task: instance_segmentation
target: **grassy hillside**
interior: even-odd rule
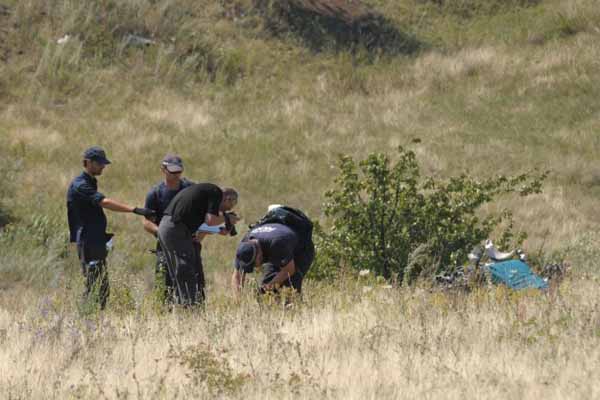
[[[231,380],[243,373],[257,379],[227,396],[293,397],[295,387],[313,398],[313,388],[333,387],[320,394],[331,397],[424,397],[482,397],[481,386],[490,397],[597,398],[598,354],[598,282],[579,280],[598,270],[600,171],[600,67],[600,11],[595,0],[366,0],[398,41],[394,46],[380,47],[332,33],[327,21],[291,18],[279,6],[284,3],[265,0],[113,0],[91,1],[51,0],[0,0],[0,225],[12,221],[0,234],[0,336],[2,365],[30,368],[44,386],[55,385],[54,397],[118,397],[125,386],[130,396],[151,397],[158,384],[114,367],[125,360],[135,365],[136,343],[159,360],[157,377],[178,381],[168,356],[151,352],[165,329],[174,329],[169,341],[177,352],[194,343],[195,335],[181,333],[187,317],[208,348],[198,348],[199,354],[221,354],[221,348],[233,349]],[[241,194],[239,210],[246,223],[253,222],[272,203],[286,203],[303,208],[313,217],[322,218],[323,193],[332,183],[338,153],[362,157],[377,150],[392,154],[399,144],[415,150],[425,174],[443,178],[466,172],[479,177],[550,169],[543,193],[526,199],[506,198],[493,207],[513,209],[520,229],[530,233],[525,249],[547,255],[566,253],[573,267],[573,280],[548,304],[536,297],[495,302],[494,292],[440,300],[454,305],[419,309],[438,297],[411,291],[362,297],[362,286],[321,288],[313,281],[306,289],[323,298],[291,316],[280,310],[267,310],[263,322],[284,321],[266,333],[251,317],[261,311],[253,301],[237,306],[225,290],[237,239],[208,238],[203,250],[209,281],[209,316],[160,316],[148,304],[153,270],[152,241],[135,216],[109,213],[109,229],[116,233],[116,248],[110,259],[114,297],[110,311],[91,320],[111,327],[86,331],[75,302],[81,286],[76,257],[66,243],[65,191],[70,180],[80,171],[82,150],[95,143],[105,147],[112,162],[100,179],[100,189],[107,195],[140,206],[148,189],[160,180],[159,161],[166,152],[177,152],[184,158],[187,178],[237,187]],[[248,344],[257,343],[260,353],[268,354],[267,344],[280,339],[282,352],[294,328],[305,332],[295,339],[304,347],[296,356],[244,360]],[[4,372],[6,396],[45,398],[24,374]],[[48,339],[39,339],[33,327],[55,328],[38,319],[46,301],[62,319]],[[60,380],[61,367],[48,374],[41,371],[58,352],[60,363],[98,367],[98,374],[68,369],[68,379]],[[211,396],[210,388],[180,382],[176,392],[156,392],[161,397]],[[280,386],[260,368],[270,365],[296,372],[282,375],[286,385]],[[366,359],[377,367],[364,377],[355,393],[350,388]],[[401,363],[403,370],[393,374],[394,385],[386,386],[384,368]],[[390,355],[386,344],[392,331],[404,338]],[[136,46],[131,34],[151,39],[151,45]],[[72,345],[67,343],[66,327],[79,329]],[[124,375],[123,382],[103,386],[104,378]],[[105,357],[99,353],[116,344],[122,347]],[[440,380],[455,388],[449,392],[436,387]],[[585,375],[561,375],[561,370],[584,371]],[[495,363],[483,363],[487,353]],[[219,364],[220,377],[228,369]],[[398,384],[411,390],[399,393]]]

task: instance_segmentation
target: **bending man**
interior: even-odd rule
[[[280,287],[292,287],[296,292],[301,293],[303,278],[314,260],[315,252],[314,245],[312,241],[312,231],[301,234],[290,227],[280,223],[265,223],[252,229],[242,240],[237,249],[235,263],[235,270],[232,277],[232,285],[235,291],[239,291],[244,284],[245,274],[253,272],[255,268],[262,268],[262,275],[259,281],[260,292],[275,291]]]
[[[171,201],[165,211],[158,230],[158,236],[161,247],[164,251],[171,278],[174,282],[176,298],[179,304],[191,305],[203,302],[204,298],[204,281],[200,259],[201,255],[194,243],[196,232],[203,222],[210,226],[220,225],[224,223],[231,229],[238,221],[238,217],[227,212],[228,203],[224,200],[223,191],[217,186],[210,183],[200,183],[191,186],[179,192]]]

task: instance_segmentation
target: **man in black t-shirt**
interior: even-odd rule
[[[252,229],[242,240],[237,249],[235,263],[235,269],[232,279],[233,288],[238,292],[244,284],[245,273],[252,273],[257,266],[263,270],[259,283],[261,293],[276,290],[282,286],[292,288],[300,294],[302,287],[302,281],[313,261],[315,253],[312,238],[302,238],[288,226],[277,223],[268,223]]]
[[[210,183],[200,183],[191,186],[179,192],[171,201],[165,211],[158,230],[158,238],[165,255],[171,277],[175,284],[175,293],[177,300],[180,304],[190,305],[200,303],[204,300],[203,284],[198,269],[200,254],[195,250],[194,238],[199,226],[204,222],[211,227],[225,223],[230,227],[239,221],[236,215],[227,213],[227,203],[224,199],[223,192],[218,186]]]

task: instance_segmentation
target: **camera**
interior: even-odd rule
[[[229,215],[237,216],[235,213],[231,212],[226,212],[224,213],[225,221],[225,227],[227,231],[228,231],[230,236],[235,236],[237,235],[237,231],[235,225],[231,223],[229,216],[231,216]]]

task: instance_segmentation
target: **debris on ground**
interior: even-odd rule
[[[128,34],[124,39],[124,42],[126,46],[140,47],[147,47],[156,43],[154,40],[141,36],[132,34]]]
[[[65,35],[57,40],[57,44],[61,45],[65,44],[70,40],[71,36],[68,34]]]
[[[564,278],[568,271],[569,267],[567,263],[562,262],[560,263],[551,263],[544,265],[540,273],[541,276],[550,281],[560,281]]]
[[[526,289],[548,289],[548,282],[538,275],[533,272],[527,264],[519,260],[506,260],[508,261],[496,262],[483,266],[484,270],[489,273],[492,284],[498,285],[502,284],[511,289],[517,290]]]
[[[560,282],[568,269],[564,263],[548,264],[543,267],[540,274],[536,274],[526,262],[527,256],[520,248],[510,252],[502,252],[496,249],[492,241],[487,239],[484,248],[476,246],[468,256],[470,264],[468,266],[451,269],[434,277],[435,285],[445,290],[454,289],[467,290],[471,287],[484,284],[503,285],[514,290],[529,289],[538,289],[543,290],[548,289],[550,282]]]

